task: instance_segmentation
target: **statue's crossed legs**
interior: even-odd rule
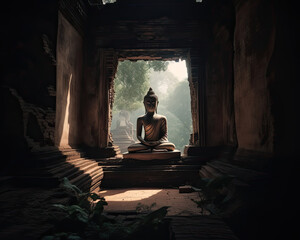
[[[131,145],[128,147],[128,152],[132,153],[142,151],[148,150],[150,149],[151,151],[151,147],[144,145],[140,143],[136,143]],[[164,142],[152,148],[153,149],[157,150],[161,150],[174,151],[175,149],[175,145],[173,143],[169,142]]]

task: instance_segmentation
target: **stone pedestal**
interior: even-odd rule
[[[134,153],[129,153],[127,152],[123,154],[123,159],[145,160],[157,160],[176,159],[180,159],[181,153],[179,150],[169,151],[165,151],[153,150],[152,153],[149,149],[149,151],[138,152]]]

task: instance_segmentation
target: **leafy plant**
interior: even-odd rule
[[[117,239],[139,239],[143,233],[148,231],[150,235],[159,229],[164,222],[164,217],[166,216],[168,207],[163,207],[146,215],[129,222],[119,221],[114,218],[110,217],[103,213],[104,207],[107,203],[104,198],[99,196],[97,193],[83,192],[77,187],[71,184],[67,178],[64,178],[62,182],[62,187],[74,194],[76,200],[74,204],[67,205],[59,204],[54,204],[53,206],[62,210],[65,214],[65,218],[57,222],[56,227],[52,233],[42,238],[42,240],[62,240],[99,239],[108,239],[112,240]],[[148,210],[154,206],[151,205]]]
[[[200,201],[199,199],[199,201],[192,199],[192,201],[196,203],[201,210],[201,213],[204,214],[204,211],[207,210],[212,213],[215,214],[220,214],[223,206],[225,204],[231,199],[232,199],[233,194],[228,188],[228,186],[234,177],[230,175],[223,175],[212,179],[206,178],[200,178],[200,179],[197,185],[198,185],[199,189],[195,190],[199,192]]]

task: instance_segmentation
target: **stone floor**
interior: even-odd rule
[[[170,225],[169,230],[172,237],[167,239],[178,240],[194,240],[198,239],[207,240],[238,240],[238,239],[227,225],[219,217],[208,215],[207,211],[203,215],[197,205],[193,200],[200,200],[198,192],[180,193],[178,188],[169,188],[165,189],[159,188],[124,188],[120,189],[108,189],[100,191],[100,195],[105,198],[108,204],[103,210],[108,214],[126,215],[130,214],[135,215],[137,211],[142,210],[145,212],[152,211],[164,206],[169,206],[168,212],[166,218],[170,220]]]
[[[167,216],[190,216],[201,215],[201,212],[196,203],[191,200],[194,199],[199,201],[199,192],[185,193],[179,193],[178,188],[171,189],[149,188],[124,188],[122,189],[109,189],[100,191],[100,195],[105,198],[108,203],[104,210],[107,212],[123,212],[127,211],[132,212],[136,211],[139,206],[141,210],[146,210],[153,206],[150,210],[155,210],[161,207],[165,206],[169,206],[168,212]]]
[[[53,222],[62,216],[61,211],[54,207],[53,204],[67,204],[71,196],[65,191],[60,188],[54,188],[48,189],[33,187],[18,187],[7,185],[0,185],[0,239],[7,240],[16,240],[14,239],[31,240],[40,239],[40,237],[49,231],[54,226]]]

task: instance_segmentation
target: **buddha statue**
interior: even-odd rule
[[[139,152],[147,150],[154,151],[152,150],[156,150],[175,151],[175,145],[167,140],[167,120],[165,116],[157,114],[157,107],[159,102],[157,97],[151,87],[148,92],[144,98],[145,115],[138,117],[136,130],[137,138],[141,142],[133,144],[128,147],[128,152],[130,153]],[[145,135],[143,139],[141,135],[142,133],[142,127],[144,128]]]

